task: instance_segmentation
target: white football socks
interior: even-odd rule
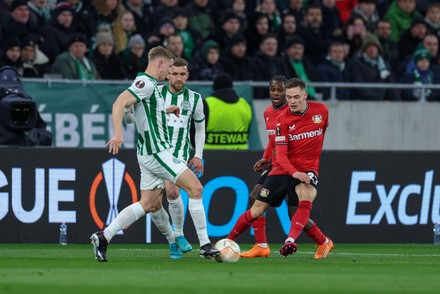
[[[202,199],[191,199],[190,197],[188,208],[192,218],[198,237],[200,245],[201,246],[206,245],[204,244],[210,243],[210,241],[207,234],[206,219],[204,207],[202,201]]]
[[[182,199],[180,195],[179,196],[176,200],[167,199],[169,203],[169,214],[170,214],[174,229],[174,234],[177,238],[177,236],[181,236],[183,235],[184,213],[184,207]]]
[[[121,211],[118,215],[104,231],[104,236],[109,243],[116,234],[119,231],[130,225],[146,214],[143,208],[139,202],[137,202],[128,206]]]
[[[162,206],[161,209],[155,212],[150,213],[151,218],[153,222],[161,233],[165,236],[170,244],[175,242],[174,233],[173,231],[170,223],[168,214]]]

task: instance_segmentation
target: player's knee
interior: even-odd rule
[[[203,191],[203,187],[200,183],[200,182],[196,184],[191,186],[189,189],[189,197],[195,199],[200,199],[202,196]]]
[[[177,191],[173,189],[174,190],[170,190],[166,192],[167,198],[167,199],[172,200],[174,200],[178,198],[180,194],[180,191]]]

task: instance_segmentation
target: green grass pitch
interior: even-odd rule
[[[138,293],[223,293],[326,293],[440,293],[440,246],[430,245],[390,244],[383,245],[371,244],[335,244],[335,248],[327,260],[313,260],[314,248],[311,244],[299,244],[298,253],[285,258],[277,254],[280,244],[271,244],[272,255],[265,259],[242,259],[234,265],[199,259],[197,250],[187,253],[181,260],[170,260],[168,246],[144,244],[128,245],[111,244],[108,249],[108,263],[99,263],[94,260],[91,244],[70,245],[65,246],[42,244],[0,244],[0,294],[17,293],[35,294],[100,293],[110,294],[117,293],[129,294]],[[251,247],[247,244],[240,244],[242,251]]]

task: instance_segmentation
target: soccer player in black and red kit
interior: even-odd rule
[[[312,202],[317,195],[318,173],[321,153],[326,129],[328,125],[328,110],[325,104],[314,102],[308,102],[304,81],[295,78],[290,80],[286,83],[287,106],[279,112],[275,126],[274,139],[269,141],[267,151],[274,148],[271,144],[275,144],[275,155],[272,159],[273,167],[263,184],[259,194],[251,209],[242,214],[227,238],[234,240],[256,222],[258,223],[269,206],[279,207],[287,194],[293,194],[297,196],[299,201],[298,208],[292,218],[290,231],[284,245],[280,250],[280,254],[287,256],[295,252],[297,248],[295,241],[307,224],[312,222],[312,226],[306,229],[308,233],[319,245],[314,258],[326,258],[334,246],[332,241],[322,233],[316,225],[309,219]],[[253,168],[258,169],[269,163],[264,158],[269,155],[265,152],[263,159],[257,162]],[[256,232],[257,245],[259,243]],[[270,136],[269,126],[267,128]]]

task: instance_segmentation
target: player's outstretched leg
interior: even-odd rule
[[[90,240],[91,238],[91,243],[93,246],[95,257],[99,262],[107,262],[106,255],[106,254],[108,243],[104,235],[103,231],[98,231],[91,235]]]
[[[255,238],[256,242],[253,246],[249,251],[245,251],[240,254],[240,257],[245,258],[253,258],[262,257],[264,258],[270,256],[270,250],[269,246],[267,242],[265,226],[266,226],[266,219],[264,216],[257,219],[252,223],[252,227],[254,230]]]

